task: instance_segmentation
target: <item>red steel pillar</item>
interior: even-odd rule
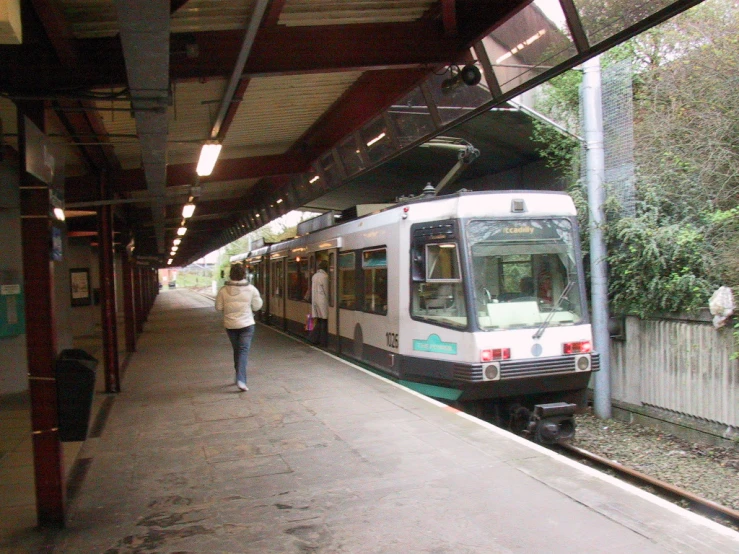
[[[118,354],[116,309],[114,279],[113,217],[112,216],[112,205],[104,205],[99,208],[98,216],[99,248],[101,324],[103,333],[103,352],[106,393],[120,393],[120,376]],[[102,199],[108,198],[108,192],[107,173],[99,173],[100,185],[100,195]]]
[[[25,171],[30,146],[26,140],[26,115],[43,132],[45,128],[44,106],[42,102],[18,102],[18,133],[20,168],[21,228],[25,302],[27,357],[31,414],[37,519],[40,526],[63,526],[65,517],[62,450],[59,438],[55,365],[57,342],[54,315],[54,298],[53,263],[50,258],[51,228],[49,186]]]
[[[128,251],[124,249],[122,260],[122,275],[124,306],[124,318],[126,342],[126,351],[130,353],[136,351],[136,321],[134,276],[135,266]]]
[[[134,296],[135,322],[136,332],[139,334],[143,332],[143,291],[141,271],[141,266],[134,264],[133,270],[134,284]]]

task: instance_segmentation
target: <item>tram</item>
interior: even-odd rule
[[[333,224],[284,242],[267,245],[233,257],[231,262],[246,264],[264,298],[262,321],[302,336],[309,308],[310,277],[321,261],[327,262],[330,287],[329,350],[368,366],[410,388],[477,414],[490,416],[517,432],[547,444],[571,439],[575,431],[574,414],[585,407],[587,387],[592,372],[599,369],[598,353],[593,353],[575,206],[569,195],[557,192],[506,191],[480,192],[462,191],[444,196],[421,195],[349,221]]]

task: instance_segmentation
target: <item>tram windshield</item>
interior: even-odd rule
[[[475,312],[478,324],[484,330],[537,327],[548,320],[548,326],[569,325],[582,321],[583,313],[573,228],[569,220],[562,218],[507,220],[475,220],[468,224],[466,234],[471,256]]]

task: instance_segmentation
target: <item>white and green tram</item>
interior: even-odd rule
[[[349,221],[333,224],[288,241],[264,246],[231,259],[246,264],[265,300],[262,321],[302,336],[309,308],[310,277],[320,261],[327,261],[330,285],[329,350],[367,365],[412,389],[463,407],[479,415],[488,415],[541,442],[550,443],[568,439],[574,434],[574,414],[585,406],[588,381],[599,366],[598,355],[592,351],[592,333],[588,315],[575,205],[565,193],[517,191],[489,192],[460,192],[450,195],[417,197]],[[321,217],[332,224],[332,213]]]

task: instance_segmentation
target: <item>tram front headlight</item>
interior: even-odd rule
[[[491,363],[483,366],[483,380],[485,381],[500,380],[500,368],[498,363]]]
[[[583,355],[576,358],[575,364],[578,371],[585,371],[590,369],[591,363],[589,355]]]

